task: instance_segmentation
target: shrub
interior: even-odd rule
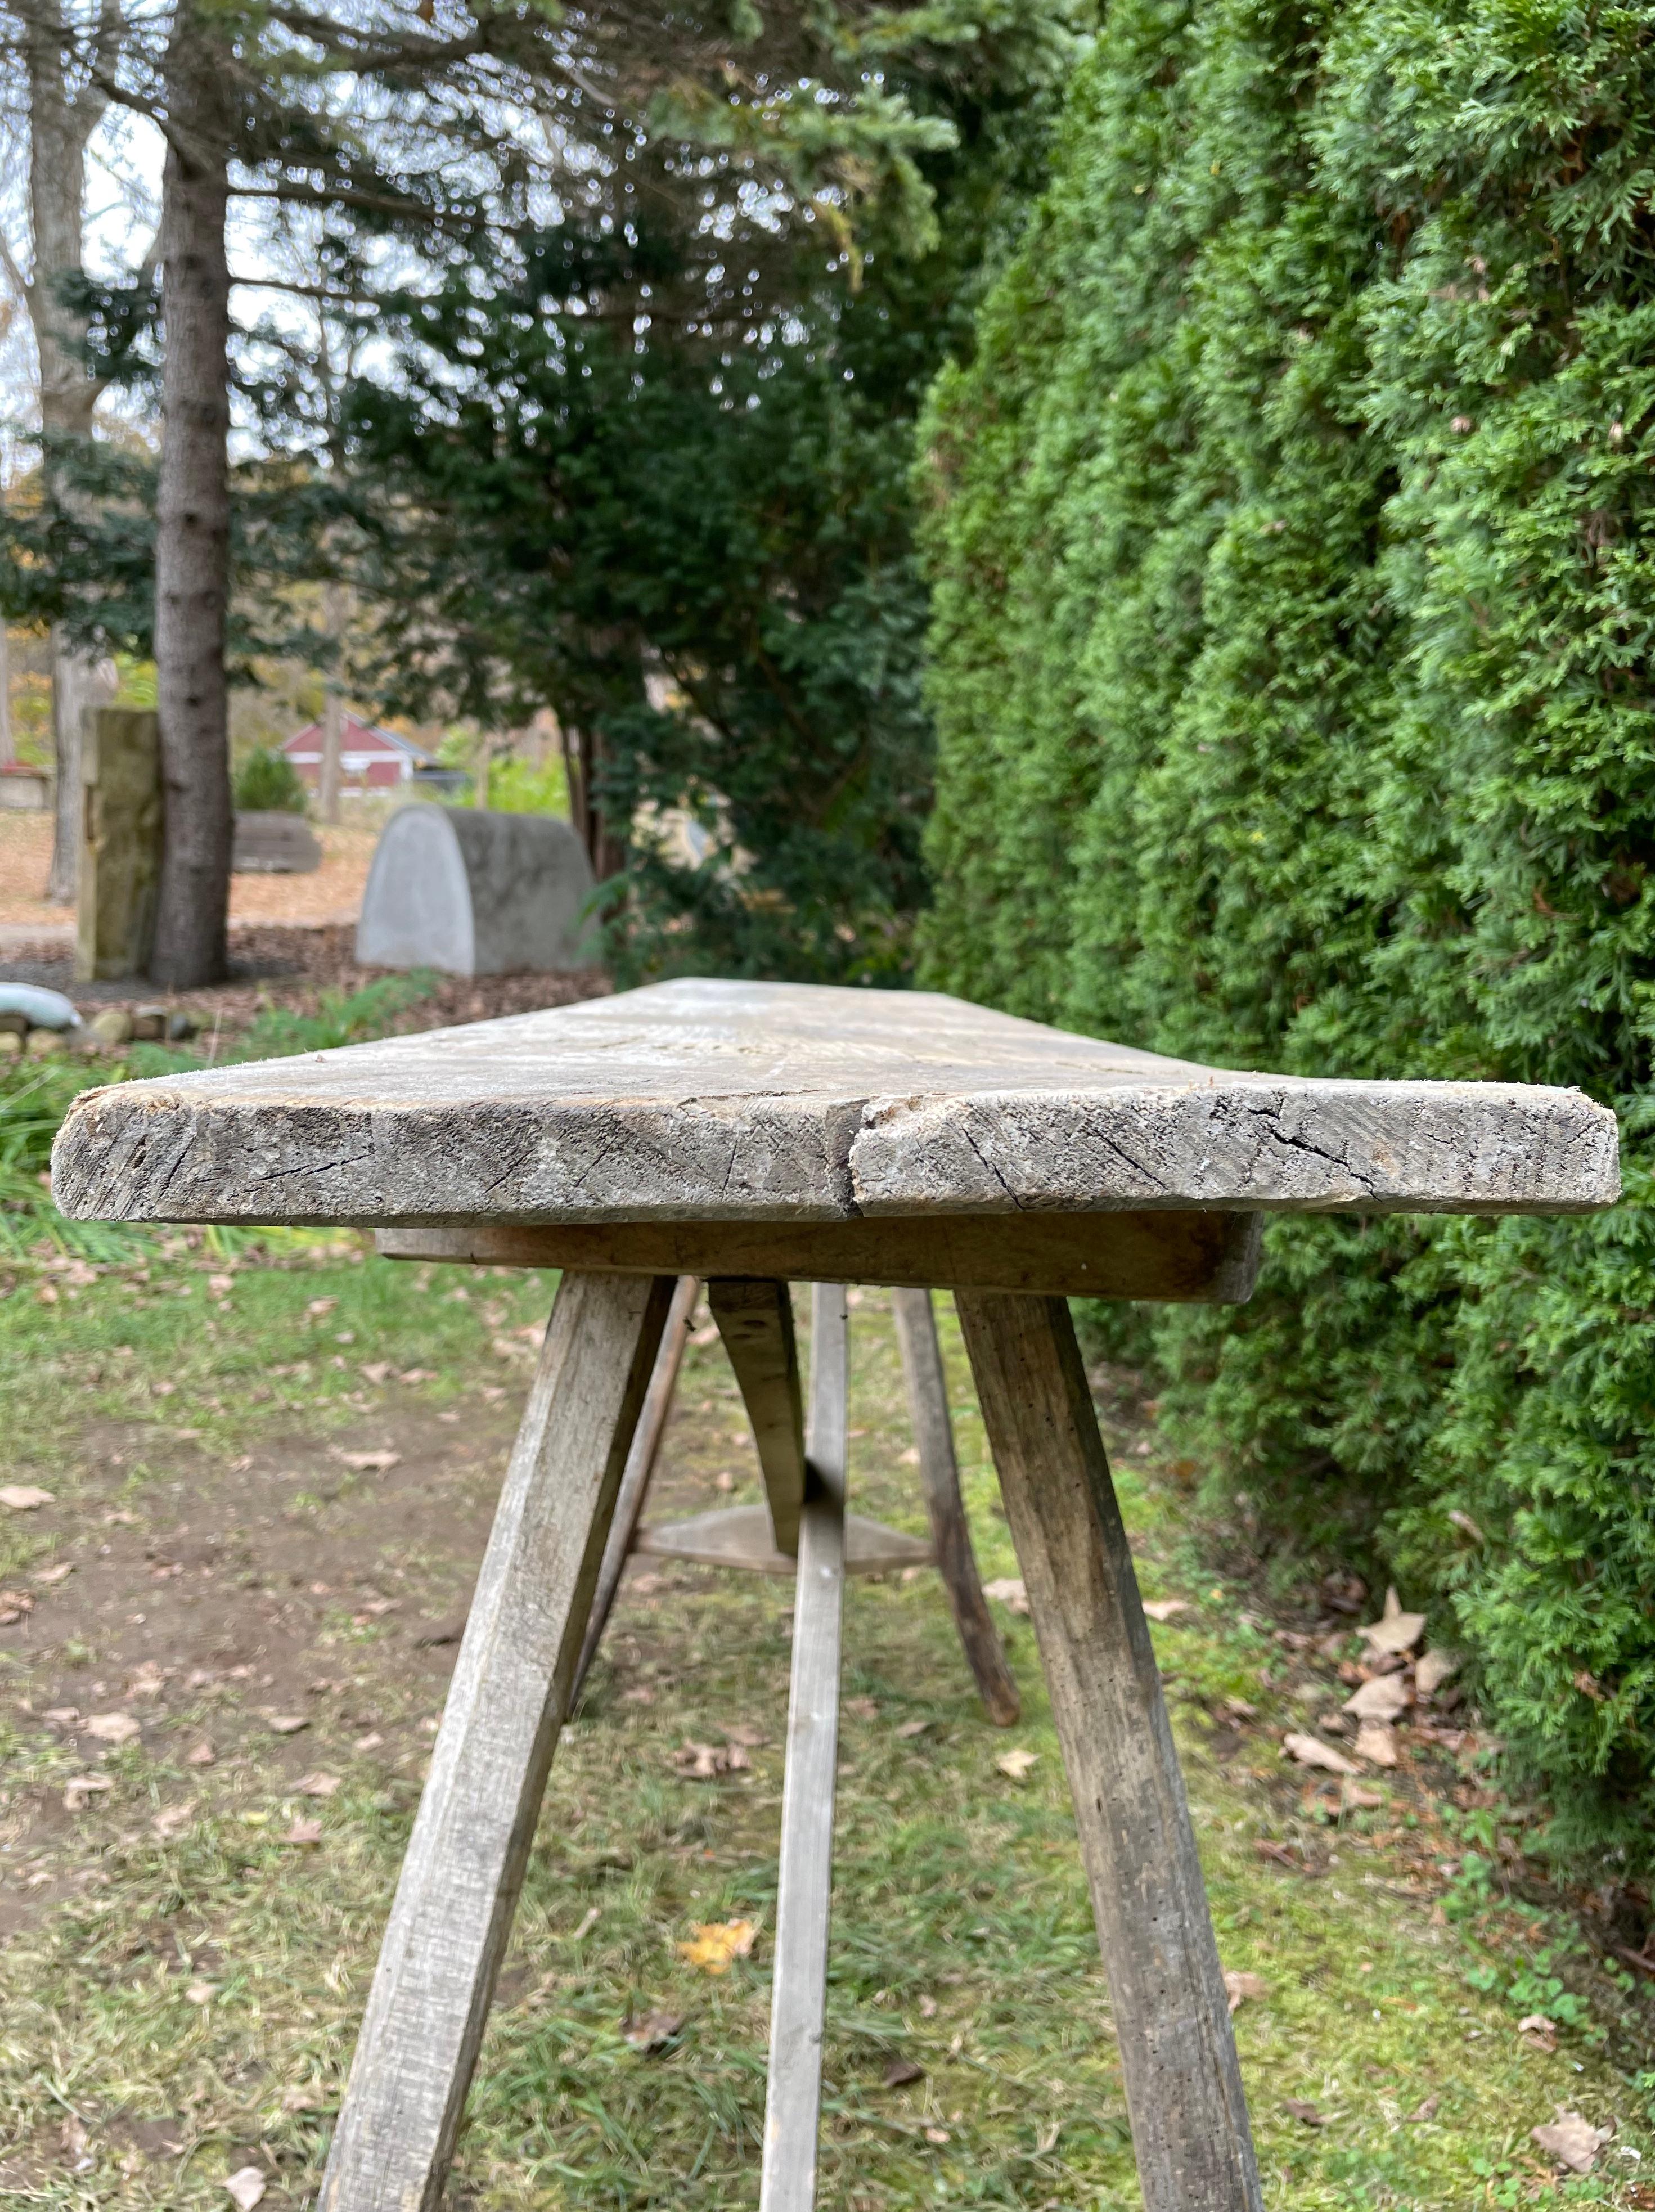
[[[281,751],[262,745],[254,746],[235,775],[234,803],[239,811],[307,812],[307,790],[291,763]]]
[[[1120,0],[1070,94],[1052,185],[980,317],[976,359],[940,380],[924,432],[939,770],[928,980],[1034,1015],[1183,1054],[1317,1073],[1462,1076],[1579,1084],[1620,1107],[1627,1135],[1628,1202],[1603,1219],[1549,1223],[1293,1221],[1275,1228],[1264,1288],[1244,1312],[1157,1317],[1168,1406],[1228,1488],[1306,1544],[1369,1545],[1474,1652],[1481,1686],[1520,1761],[1550,1784],[1562,1845],[1616,1849],[1648,1868],[1655,1796],[1655,1271],[1648,1204],[1655,800],[1648,684],[1655,442],[1655,264],[1646,252],[1655,50],[1646,15],[1539,0],[1347,0],[1279,10],[1256,0]]]

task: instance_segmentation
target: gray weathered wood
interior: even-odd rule
[[[708,1300],[739,1384],[752,1429],[768,1502],[776,1549],[790,1557],[796,1556],[806,1486],[803,1405],[790,1293],[785,1279],[719,1276],[708,1279]]]
[[[670,1412],[690,1327],[701,1286],[698,1278],[690,1274],[678,1279],[625,1465],[569,1696],[569,1711],[574,1711],[591,1663],[601,1642],[636,1534]]]
[[[807,1444],[811,1483],[800,1524],[781,1841],[767,2101],[759,2212],[811,2212],[815,2197],[831,1890],[841,1653],[849,1330],[843,1288],[818,1285],[812,1293],[810,1416]]]
[[[1018,1692],[984,1596],[961,1494],[943,1364],[929,1291],[897,1288],[892,1293],[895,1323],[936,1559],[963,1647],[988,1716],[995,1725],[1013,1725],[1021,1712]]]
[[[1145,2212],[1259,2212],[1262,2199],[1226,1995],[1177,1760],[1129,1548],[1067,1306],[1060,1301],[964,1294],[956,1298],[1025,1582],[1074,1802],[1080,1841],[1110,1987]]]
[[[637,1555],[785,1577],[794,1576],[798,1561],[775,1548],[768,1508],[757,1504],[720,1509],[678,1522],[646,1525],[637,1532],[635,1547]],[[935,1565],[934,1544],[861,1515],[845,1515],[844,1571],[848,1576],[873,1575]]]
[[[673,1291],[670,1279],[567,1276],[561,1285],[498,1508],[374,1978],[319,2203],[323,2212],[435,2212],[513,1915],[623,1469]]]
[[[1251,1294],[1260,1262],[1262,1217],[1256,1213],[1214,1210],[922,1217],[799,1224],[717,1221],[522,1225],[495,1223],[380,1230],[376,1243],[384,1257],[604,1271],[745,1275],[922,1287],[957,1285],[1028,1294],[1182,1302],[1243,1303]]]
[[[85,1092],[74,1103],[54,1147],[55,1194],[71,1217],[380,1224],[719,1219],[831,1222],[868,1216],[1154,1209],[1542,1212],[1603,1206],[1619,1194],[1615,1118],[1578,1091],[1500,1084],[1351,1082],[1211,1069],[1055,1030],[933,994],[684,980],[496,1022]]]

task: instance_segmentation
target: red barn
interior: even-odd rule
[[[416,771],[435,766],[434,756],[413,739],[368,724],[350,713],[344,719],[341,740],[341,764],[344,786],[381,790],[409,781]],[[323,732],[320,721],[313,721],[286,739],[281,750],[307,787],[319,786]]]

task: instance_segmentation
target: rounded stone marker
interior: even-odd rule
[[[586,911],[595,886],[584,847],[569,824],[555,817],[414,804],[393,814],[380,837],[365,889],[356,940],[356,958],[362,965],[402,969],[424,966],[461,975],[572,970],[599,965],[598,945]]]

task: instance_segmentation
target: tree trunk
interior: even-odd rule
[[[324,697],[319,799],[320,817],[324,823],[338,825],[341,812],[342,751],[344,704],[338,678],[338,651],[342,642],[344,621],[344,594],[338,584],[327,584],[323,590],[324,624],[337,649],[334,666],[328,677]]]
[[[233,829],[224,657],[229,535],[228,361],[229,284],[225,242],[232,58],[219,52],[210,20],[194,8],[180,8],[167,63],[170,136],[162,184],[163,441],[157,500],[155,626],[165,830],[153,973],[158,981],[186,988],[218,981],[225,972]]]
[[[102,98],[85,92],[73,99],[65,76],[66,33],[57,0],[42,0],[22,13],[29,108],[29,182],[33,264],[27,301],[39,356],[40,424],[48,446],[46,471],[52,474],[52,441],[89,435],[98,388],[82,354],[86,322],[60,297],[64,280],[83,266],[84,148],[103,108]],[[80,734],[82,712],[98,696],[95,657],[73,645],[60,626],[52,631],[52,709],[56,781],[54,838],[46,897],[56,903],[72,903],[76,897],[81,814]]]
[[[595,880],[601,884],[621,873],[626,866],[627,848],[625,838],[616,835],[599,803],[597,788],[601,768],[600,740],[589,728],[572,726],[560,719],[558,726],[569,792],[571,823],[584,842]]]

